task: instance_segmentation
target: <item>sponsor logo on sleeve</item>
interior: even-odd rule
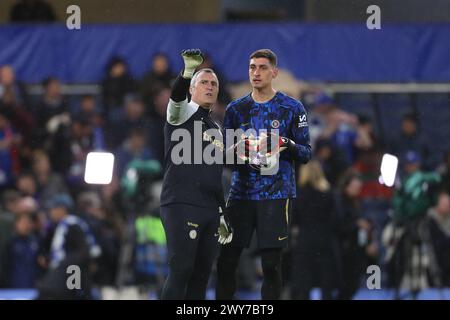
[[[305,127],[307,127],[308,126],[306,114],[302,114],[304,115],[300,115],[299,118],[298,128]]]

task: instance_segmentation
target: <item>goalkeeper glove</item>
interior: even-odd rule
[[[294,150],[295,148],[295,142],[292,140],[288,138],[284,137],[280,137],[279,142],[279,147],[280,151],[285,150],[283,149]]]
[[[203,58],[202,53],[200,49],[190,49],[186,50],[182,50],[181,54],[184,61],[184,65],[183,78],[190,79],[192,78],[194,73],[195,73],[196,68],[203,62]]]
[[[263,152],[266,154],[274,154],[278,152],[280,152],[286,149],[293,150],[295,150],[295,142],[292,140],[286,137],[278,136],[278,137],[272,133],[268,135],[263,135],[261,139],[259,144],[258,151]],[[272,139],[271,143],[271,147],[269,149],[269,140]],[[277,140],[276,140],[273,138],[277,138]]]
[[[222,209],[220,208],[219,207],[220,220],[220,224],[218,229],[219,239],[218,237],[218,242],[223,245],[227,244],[231,242],[233,237],[233,230],[226,214],[222,213]]]

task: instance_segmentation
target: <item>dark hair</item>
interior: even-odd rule
[[[79,113],[80,114],[75,114],[75,115],[71,117],[72,123],[73,124],[77,123],[84,127],[91,125],[91,120],[89,116],[85,114]]]
[[[163,57],[167,59],[168,60],[169,60],[168,56],[165,52],[159,51],[157,52],[155,52],[152,56],[152,60],[157,57]]]
[[[324,138],[320,138],[316,141],[315,146],[315,150],[316,152],[323,148],[329,148],[333,150],[333,146],[332,142],[328,139]]]
[[[341,194],[345,194],[346,190],[346,189],[350,184],[352,181],[356,179],[361,180],[361,176],[355,170],[350,168],[351,169],[348,169],[344,172],[342,174],[338,180],[338,189]]]
[[[116,65],[120,64],[124,65],[127,70],[128,70],[128,65],[126,61],[123,57],[119,56],[113,56],[109,61],[106,66],[106,69],[108,73],[111,72],[112,68]]]
[[[250,55],[250,59],[255,58],[264,58],[268,59],[272,66],[276,67],[277,65],[277,57],[275,53],[269,49],[260,49],[254,52]]]
[[[409,121],[414,122],[417,126],[418,122],[418,119],[417,114],[413,112],[409,112],[409,113],[404,114],[402,118],[403,121]]]
[[[18,180],[19,180],[23,178],[30,178],[35,181],[35,176],[33,172],[28,170],[26,171],[24,171],[19,174],[16,178],[16,183],[17,181]]]
[[[59,83],[59,80],[56,78],[51,76],[46,78],[45,78],[42,83],[42,84],[44,88],[48,88],[48,87],[51,83],[55,82]]]
[[[93,94],[91,94],[87,93],[89,94],[84,94],[81,96],[81,100],[91,99],[95,100],[95,98]]]
[[[135,136],[141,137],[145,139],[147,138],[147,132],[144,128],[140,127],[133,127],[128,134],[128,137],[137,137]]]
[[[162,52],[156,52],[156,53],[152,55],[151,62],[152,62],[157,58],[161,57],[165,59],[166,60],[168,65],[169,65],[170,60],[168,55],[166,53]]]
[[[19,213],[21,214],[17,214],[14,219],[14,223],[17,224],[20,220],[24,219],[28,219],[30,222],[35,223],[36,221],[35,216],[31,214],[25,213]]]
[[[371,124],[372,122],[371,118],[368,115],[364,114],[358,114],[360,115],[356,115],[358,116],[358,120],[360,124],[360,125]]]

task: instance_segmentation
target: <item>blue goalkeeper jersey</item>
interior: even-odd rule
[[[301,102],[281,92],[277,92],[271,100],[263,103],[258,103],[254,101],[250,94],[231,102],[227,107],[223,125],[224,129],[240,129],[245,130],[254,129],[259,135],[261,128],[269,132],[277,128],[279,136],[286,137],[295,142],[295,150],[286,150],[280,153],[279,168],[275,175],[262,175],[261,172],[248,165],[243,164],[233,166],[232,179],[228,202],[235,200],[263,200],[296,198],[296,181],[294,164],[296,160],[302,163],[308,162],[311,157],[311,149],[306,111]]]

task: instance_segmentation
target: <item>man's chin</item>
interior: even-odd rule
[[[205,105],[206,104],[211,106],[216,103],[217,99],[213,99],[205,101]]]
[[[252,82],[252,87],[256,89],[260,89],[264,87],[265,86],[261,83],[256,83]]]
[[[215,102],[205,101],[200,105],[203,107],[208,108],[212,107],[212,106],[214,103]]]

